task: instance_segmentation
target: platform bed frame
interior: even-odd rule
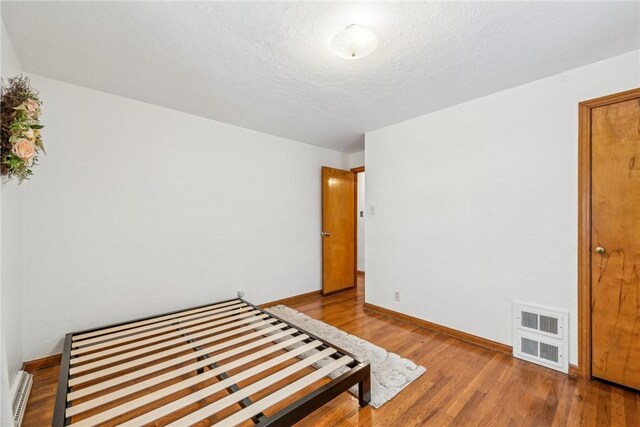
[[[65,339],[52,426],[83,426],[109,424],[132,426],[167,422],[172,426],[187,426],[206,419],[213,419],[216,425],[236,425],[250,421],[259,426],[291,425],[357,384],[359,405],[364,408],[370,401],[370,366],[338,347],[242,299],[235,299],[68,334]],[[313,390],[279,410],[284,401],[312,385]],[[276,384],[278,388],[255,402],[249,397]],[[332,358],[329,363],[314,370],[307,369],[322,358]],[[327,383],[327,375],[339,368],[347,370]],[[313,349],[318,351],[305,358],[297,357]],[[232,413],[227,409],[238,404],[241,409]],[[270,416],[262,412],[275,407]],[[190,412],[185,412],[185,407],[195,408]],[[287,380],[292,374],[300,378]],[[195,404],[209,397],[205,403]],[[241,389],[237,383],[246,384]],[[176,410],[181,418],[176,419]]]

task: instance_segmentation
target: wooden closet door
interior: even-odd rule
[[[592,376],[640,390],[640,96],[635,99],[594,108],[591,114],[591,129],[592,151],[591,155],[592,181],[591,266],[592,324]]]

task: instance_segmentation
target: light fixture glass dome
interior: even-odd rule
[[[331,42],[331,47],[338,56],[349,59],[360,59],[372,53],[377,48],[378,40],[376,36],[369,30],[356,24],[352,24],[336,35]]]

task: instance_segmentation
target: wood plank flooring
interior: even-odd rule
[[[364,310],[363,278],[357,289],[327,297],[315,296],[289,306],[406,357],[426,367],[428,371],[380,409],[367,408],[359,409],[356,398],[348,394],[343,394],[298,424],[302,426],[530,426],[640,426],[640,394],[607,384],[570,379],[567,375],[540,367],[485,348]],[[59,367],[55,366],[34,371],[34,382],[23,425],[40,427],[50,425],[55,397]]]

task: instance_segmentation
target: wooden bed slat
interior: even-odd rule
[[[212,347],[187,355],[158,364],[121,376],[75,391],[70,392],[67,396],[67,401],[69,402],[75,399],[89,395],[126,382],[131,381],[136,379],[187,361],[206,355],[209,352],[219,349]],[[260,346],[281,338],[288,336],[297,332],[295,329],[288,329],[262,339],[228,351],[223,353],[215,354],[210,357],[207,361],[210,363],[225,359],[234,355]],[[229,346],[215,346],[223,349]]]
[[[331,363],[280,389],[266,397],[239,411],[219,422],[212,426],[234,426],[248,420],[270,407],[328,375],[335,370],[352,362],[352,358],[348,356],[343,357]],[[207,415],[197,415],[197,411],[167,426],[179,426],[190,425],[197,419],[204,419]]]
[[[153,331],[131,337],[124,338],[107,343],[97,344],[93,347],[79,350],[92,351],[96,349],[100,346],[100,348],[107,346],[106,350],[99,351],[76,357],[71,359],[71,363],[75,364],[102,357],[152,343],[165,340],[172,337],[179,336],[206,328],[261,314],[261,312],[250,307],[247,307],[233,311],[241,313],[229,317],[225,317],[220,320],[219,315],[195,320],[166,327],[161,330]],[[140,340],[142,337],[152,335],[151,338]],[[171,331],[160,335],[156,335],[158,332]],[[74,350],[70,353],[73,355],[78,350]],[[196,325],[187,328],[185,326]],[[130,341],[135,338],[135,342]]]
[[[242,302],[239,300],[231,300],[225,302],[189,310],[181,311],[167,315],[155,317],[139,321],[124,324],[104,329],[95,330],[90,332],[76,334],[72,337],[73,341],[78,341],[95,336],[100,335],[114,331],[117,331],[129,328],[134,326],[143,325],[166,319],[171,319],[194,313],[205,311],[215,308],[228,306]]]
[[[267,318],[269,314],[262,314],[258,311],[254,311],[260,316],[253,315],[230,323],[226,323],[221,326],[212,327],[203,329],[200,325],[195,327],[182,330],[177,330],[173,336],[177,335],[178,337],[171,340],[153,338],[147,344],[157,342],[157,344],[151,345],[147,345],[136,350],[131,351],[95,361],[78,367],[92,366],[94,368],[102,366],[143,354],[176,344],[181,344],[185,342],[185,338],[194,339],[214,334],[221,331],[225,331],[228,329],[234,329],[238,326],[243,325]],[[124,350],[133,349],[141,346],[136,342],[116,348],[115,353],[119,353]],[[77,363],[87,362],[88,361],[81,357]],[[73,371],[77,368],[71,368],[71,374],[83,371]],[[219,320],[217,324],[223,323]],[[94,356],[88,355],[84,357]],[[90,358],[95,360],[95,357]]]
[[[208,358],[200,361],[135,384],[95,398],[86,402],[66,408],[66,416],[70,417],[110,402],[127,396],[144,389],[149,388],[182,375],[194,372],[199,368],[206,367],[217,361],[225,359],[241,352],[236,350],[232,350],[225,353],[225,357],[219,357],[215,360]],[[236,360],[197,376],[189,379],[188,382],[181,382],[186,387],[203,381],[222,372],[229,370],[255,360],[260,357],[270,354],[298,342],[310,338],[303,334],[291,338],[287,340]],[[120,406],[130,408],[135,400]],[[321,345],[319,341],[313,341],[318,344],[313,347]],[[126,409],[123,413],[132,409]]]
[[[230,321],[239,316],[246,315],[250,313],[259,312],[252,307],[246,306],[244,307],[220,314],[216,314],[199,318],[185,322],[175,323],[168,326],[140,333],[132,336],[128,336],[99,343],[84,347],[80,347],[72,350],[70,355],[75,356],[89,352],[93,352],[102,348],[108,348],[122,345],[134,340],[139,340],[142,338],[159,334],[163,334],[168,331],[176,331],[176,326],[185,327],[195,325],[209,325],[203,322],[209,322],[215,319],[219,319],[219,323]],[[224,317],[228,315],[236,315],[231,317]],[[95,354],[90,353],[91,357]]]
[[[172,318],[168,320],[158,322],[120,331],[114,332],[107,335],[102,335],[81,341],[74,341],[72,347],[74,348],[100,342],[107,341],[124,336],[134,335],[142,332],[156,329],[162,326],[169,325],[188,320],[205,317],[212,314],[223,313],[233,309],[242,307],[247,305],[242,303],[237,303],[236,305],[219,308],[213,310],[200,312],[178,318]]]
[[[133,410],[178,392],[184,389],[213,378],[220,374],[257,359],[275,351],[270,347],[227,364],[156,391],[85,419],[71,425],[78,427],[96,425],[102,423]],[[318,340],[297,348],[290,352],[283,354],[264,363],[273,366],[284,361],[295,357],[307,351],[322,345]],[[237,380],[221,386],[222,381],[214,384],[219,392],[220,391],[239,380],[234,376]],[[148,415],[152,413],[150,411],[143,416],[156,417],[162,409],[169,404],[159,408],[155,415]]]
[[[328,348],[283,369],[248,386],[243,388],[239,391],[223,398],[200,409],[168,425],[174,427],[192,425],[205,418],[212,416],[232,404],[236,403],[242,399],[278,382],[324,358],[330,356],[338,351],[334,349]],[[331,363],[335,365],[338,361]],[[350,362],[346,361],[345,364]]]
[[[74,386],[80,384],[106,376],[160,359],[181,352],[190,350],[197,346],[211,343],[257,327],[270,324],[279,321],[276,319],[271,319],[237,329],[233,331],[181,346],[135,360],[73,378],[69,380],[69,385]],[[244,341],[256,336],[265,334],[268,328],[259,331],[253,334],[245,335],[233,340],[222,343],[232,345],[238,342]],[[272,327],[275,329],[288,327],[283,323],[277,323]],[[196,358],[195,353],[188,354],[192,358]],[[214,351],[211,347],[208,351]],[[206,351],[202,354],[208,353]]]
[[[240,326],[250,324],[252,330],[254,322],[257,326],[257,320],[262,320],[270,316],[263,314],[259,316],[256,316],[209,329],[196,333],[166,341],[121,354],[102,359],[71,368],[69,373],[73,375],[90,370],[132,358],[138,356],[176,345],[184,344],[187,339],[195,341],[186,347],[191,349],[199,344],[198,338],[207,337],[221,339],[238,333],[246,329]],[[217,334],[222,331],[229,331],[225,333]]]
[[[281,363],[294,355],[295,351],[291,351],[226,379],[147,413],[121,424],[121,427],[136,427],[145,425],[178,410],[183,407],[197,402],[212,394],[224,389],[230,385],[251,377]],[[215,404],[215,412],[243,399],[251,394],[311,365],[316,361],[335,353],[335,349],[329,348],[289,366],[234,393],[206,407],[208,408]],[[177,425],[183,426],[190,425],[187,421]]]

